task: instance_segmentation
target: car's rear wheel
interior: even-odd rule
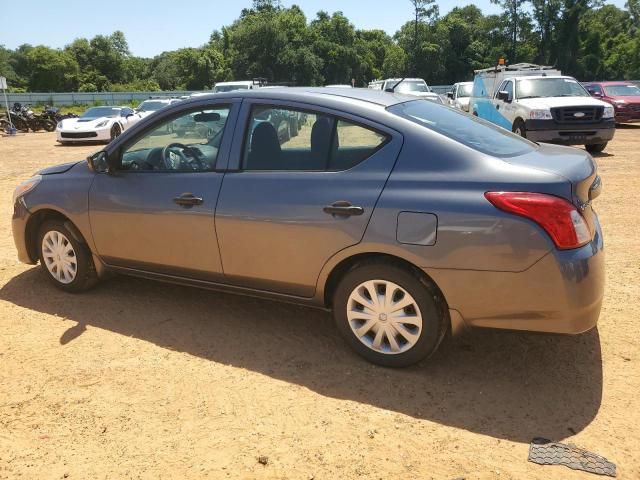
[[[590,153],[599,153],[603,152],[608,144],[608,142],[604,142],[606,143],[594,144],[586,145],[586,150]]]
[[[39,259],[43,270],[52,283],[62,290],[73,293],[86,290],[94,285],[97,281],[97,277],[90,252],[86,246],[75,239],[73,235],[61,220],[51,220],[43,223],[39,230],[38,245]]]
[[[347,273],[340,282],[336,290],[333,301],[333,313],[338,328],[344,338],[356,352],[371,362],[382,366],[395,367],[404,367],[415,363],[432,354],[438,347],[446,331],[446,324],[442,301],[437,290],[430,282],[411,271],[390,262],[382,261],[375,261],[358,266]]]
[[[518,119],[514,122],[512,132],[521,137],[526,138],[526,130],[524,122],[520,119]]]
[[[110,137],[111,141],[120,136],[121,132],[122,133],[120,125],[116,124],[115,123],[111,129]]]

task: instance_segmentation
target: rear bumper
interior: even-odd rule
[[[605,272],[602,233],[596,217],[596,231],[592,242],[578,249],[565,251],[553,250],[524,272],[498,272],[425,269],[442,290],[451,311],[459,315],[465,326],[570,334],[578,334],[589,330],[596,326],[599,316],[603,297]]]
[[[526,120],[525,125],[527,138],[532,141],[568,145],[579,145],[598,144],[605,143],[613,139],[615,132],[615,125],[616,121],[612,118],[593,124],[559,124],[554,120]]]

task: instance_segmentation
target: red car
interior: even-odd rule
[[[615,109],[615,117],[616,123],[621,123],[640,122],[640,88],[632,83],[629,82],[613,81],[607,82],[594,82],[583,84],[592,96],[612,104]]]

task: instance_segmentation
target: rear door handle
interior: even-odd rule
[[[340,216],[358,216],[363,214],[365,210],[361,207],[352,205],[349,201],[339,201],[323,208],[323,211],[328,214]]]
[[[179,196],[173,199],[174,203],[187,208],[191,207],[195,205],[199,205],[203,204],[203,198],[194,196],[192,193],[184,193]]]

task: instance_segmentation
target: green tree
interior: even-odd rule
[[[439,13],[438,7],[435,3],[435,0],[409,0],[413,8],[413,39],[412,52],[411,75],[415,76],[418,64],[418,56],[421,52],[419,47],[421,42],[420,33],[420,23],[426,20],[435,20]]]
[[[29,87],[30,91],[40,92],[61,91],[74,91],[77,85],[77,79],[79,72],[79,68],[78,64],[73,57],[64,51],[52,49],[45,46],[38,46],[31,49],[27,55],[27,62],[30,74],[29,77]]]

